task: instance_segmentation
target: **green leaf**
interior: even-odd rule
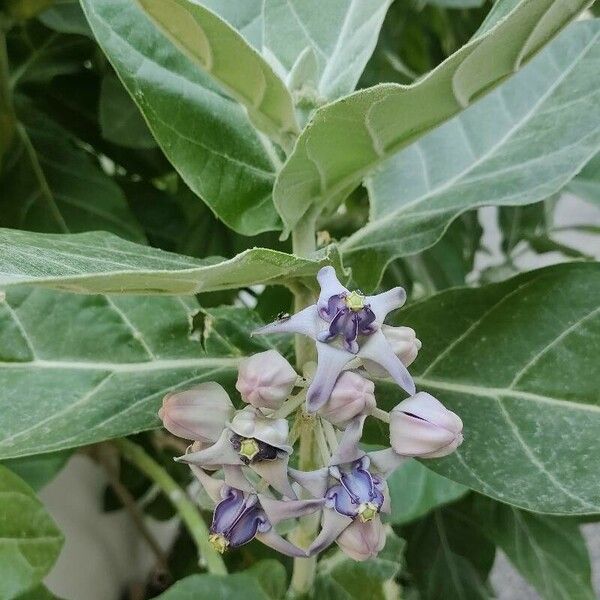
[[[464,423],[465,442],[453,455],[443,459],[426,461],[428,467],[447,477],[503,502],[534,511],[558,514],[587,514],[600,512],[600,476],[594,458],[600,432],[597,357],[600,352],[600,265],[596,263],[569,263],[530,272],[500,283],[479,288],[448,290],[401,312],[398,322],[414,327],[424,346],[411,369],[419,389],[427,390],[460,416]],[[390,407],[398,403],[397,388],[384,383],[378,397]]]
[[[353,91],[366,64],[374,49],[380,29],[391,0],[345,0],[325,3],[318,0],[277,0],[225,2],[218,0],[201,0],[202,4],[219,14],[241,32],[273,65],[275,69],[294,91],[296,101],[314,107],[328,100],[336,99]]]
[[[82,5],[95,36],[142,113],[159,145],[190,188],[230,227],[243,234],[250,235],[279,228],[279,220],[272,204],[274,169],[272,159],[262,140],[250,123],[244,109],[237,103],[223,96],[216,90],[212,80],[170,43],[135,4],[127,0],[82,0]]]
[[[579,197],[600,206],[600,153],[595,156],[569,184],[566,189]]]
[[[322,207],[342,199],[359,184],[362,179],[393,155],[428,131],[459,113],[474,100],[516,70],[588,4],[588,0],[578,0],[567,5],[559,0],[524,0],[505,18],[484,34],[478,36],[455,53],[429,74],[410,86],[386,84],[363,90],[324,107],[317,111],[312,121],[299,138],[294,150],[278,176],[274,190],[274,200],[286,227],[290,230],[312,206]]]
[[[128,206],[124,195],[118,185],[95,164],[89,154],[76,145],[75,141],[61,128],[39,113],[30,110],[25,116],[24,125],[19,125],[16,143],[0,175],[3,192],[0,202],[0,225],[46,232],[75,232],[97,229],[103,229],[136,241],[145,241],[145,236]]]
[[[0,466],[0,595],[3,600],[14,599],[38,584],[49,571],[58,556],[63,543],[63,537],[53,521],[33,492],[20,478],[5,467]]]
[[[279,600],[284,598],[286,592],[287,582],[287,574],[284,565],[276,559],[264,559],[256,563],[251,567],[245,571],[245,574],[250,575],[257,581],[267,595],[272,600]]]
[[[406,556],[409,570],[419,591],[421,600],[489,600],[492,595],[486,582],[494,561],[495,548],[466,517],[461,504],[435,510],[425,518],[402,530],[407,542]]]
[[[333,245],[310,258],[303,258],[270,249],[252,248],[230,259],[216,257],[197,259],[131,243],[107,233],[98,232],[70,235],[39,234],[14,230],[0,230],[0,247],[4,248],[0,256],[0,286],[22,283],[33,283],[47,287],[84,293],[193,294],[201,292],[238,288],[256,284],[281,284],[305,277],[314,287],[314,276],[322,266],[332,263],[340,269],[339,258]]]
[[[362,600],[367,597],[373,600],[386,600],[399,597],[394,580],[403,566],[405,545],[404,541],[396,536],[390,529],[386,537],[386,545],[376,558],[361,562],[357,562],[347,557],[340,551],[318,563],[318,570],[315,585],[314,597],[320,600]]]
[[[103,137],[109,141],[127,147],[141,149],[156,147],[156,142],[150,132],[139,111],[119,80],[113,75],[106,75],[102,82],[99,107],[99,120]]]
[[[43,584],[32,589],[25,593],[18,596],[17,600],[61,600],[47,589]]]
[[[191,575],[179,581],[168,590],[159,596],[156,600],[231,600],[235,598],[244,598],[244,600],[270,600],[270,598],[255,578],[246,572],[231,574],[226,576],[210,575]]]
[[[285,148],[290,148],[299,132],[292,99],[284,83],[260,55],[239,33],[213,12],[189,0],[164,0],[157,2],[150,0],[138,0],[143,9],[172,41],[203,69],[213,77],[224,89],[245,106],[254,125],[269,135]]]
[[[162,398],[168,392],[211,379],[228,385],[234,380],[238,358],[207,356],[198,341],[189,337],[192,314],[199,308],[195,300],[178,297],[137,297],[83,296],[38,289],[10,288],[0,306],[0,411],[4,417],[0,437],[0,459],[61,450],[157,427],[160,423],[156,415]]]
[[[20,477],[36,492],[40,490],[54,478],[62,469],[72,455],[71,451],[67,450],[65,451],[7,460],[1,463]]]
[[[481,497],[477,497],[474,510],[478,524],[491,541],[499,546],[526,580],[533,585],[542,597],[547,600],[593,600],[597,597],[592,587],[590,562],[585,542],[579,528],[579,523],[574,519],[553,517],[524,511]]]
[[[39,20],[47,27],[61,33],[76,34],[92,37],[92,33],[87,22],[80,6],[78,0],[63,0],[59,3],[56,3],[38,16]]]
[[[389,516],[388,521],[396,526],[407,523],[423,516],[435,507],[455,501],[467,493],[468,488],[443,477],[430,470],[415,460],[410,460],[389,477],[388,482],[391,500],[392,512]]]
[[[378,285],[380,270],[394,258],[419,252],[439,239],[450,222],[466,210],[483,205],[524,205],[545,199],[562,188],[600,148],[600,113],[592,108],[600,101],[600,21],[589,21],[572,25],[518,73],[484,98],[397,155],[383,165],[381,170],[367,180],[371,206],[370,222],[343,242],[343,251],[353,269],[353,276],[364,288],[371,289]]]

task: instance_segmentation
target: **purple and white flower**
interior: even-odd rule
[[[315,340],[318,359],[316,372],[307,393],[307,411],[312,412],[319,410],[330,396],[337,379],[345,366],[356,358],[373,362],[382,367],[406,392],[415,394],[415,386],[411,376],[382,331],[382,324],[388,313],[402,306],[407,298],[405,292],[401,286],[377,295],[365,296],[355,291],[351,292],[339,282],[333,267],[323,267],[316,276],[322,289],[317,302],[292,316],[284,318],[258,329],[254,334],[285,333],[296,333],[308,336]]]
[[[218,552],[223,553],[228,549],[241,546],[256,538],[266,545],[286,555],[297,557],[307,557],[307,551],[297,547],[277,533],[274,528],[279,522],[313,513],[322,507],[323,502],[317,499],[301,500],[277,500],[264,495],[230,486],[222,480],[215,479],[199,467],[192,466],[192,470],[199,481],[216,505],[210,530],[209,540]]]

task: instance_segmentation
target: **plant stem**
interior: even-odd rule
[[[315,439],[314,435],[315,417],[303,413],[298,415],[300,430],[299,455],[299,469],[306,471],[314,469],[317,465],[315,461]],[[293,253],[299,256],[308,256],[316,251],[316,212],[308,212],[292,231]],[[291,593],[297,595],[304,595],[311,591],[315,577],[317,557],[295,558],[290,588]],[[301,547],[307,547],[316,533],[319,522],[319,513],[301,518],[299,525],[293,533],[294,542]],[[315,358],[315,349],[313,341],[304,336],[296,335],[295,343],[296,357],[296,365],[299,372],[303,372],[306,364]],[[302,285],[294,287],[295,311],[301,310],[313,302],[314,298],[310,290]]]
[[[388,412],[382,409],[376,407],[372,409],[371,408],[370,415],[384,422],[389,424],[390,422],[390,416]]]
[[[8,59],[5,34],[0,25],[0,165],[4,154],[8,151],[15,133],[15,118],[9,81],[9,76]]]
[[[113,442],[124,458],[133,464],[159,487],[174,506],[196,544],[199,554],[205,561],[208,572],[214,574],[227,574],[227,570],[222,558],[214,549],[208,540],[209,531],[194,503],[189,499],[184,491],[161,466],[148,455],[142,447],[122,437]]]

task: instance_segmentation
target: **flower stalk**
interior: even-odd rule
[[[185,492],[158,463],[153,460],[141,447],[124,438],[114,440],[114,444],[124,458],[134,465],[157,485],[173,505],[188,530],[198,549],[199,555],[206,564],[207,571],[212,574],[223,575],[228,573],[223,559],[214,549],[209,541],[209,531],[194,503],[190,500]]]

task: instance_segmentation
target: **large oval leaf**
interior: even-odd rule
[[[501,283],[477,289],[460,289],[447,291],[403,311],[400,321],[414,327],[424,344],[413,370],[418,388],[431,392],[464,419],[465,441],[455,454],[445,459],[426,461],[427,466],[448,477],[501,501],[534,511],[561,514],[583,514],[600,512],[600,473],[597,467],[597,457],[600,450],[600,408],[598,358],[600,349],[600,265],[592,263],[571,263],[530,272]],[[382,390],[389,407],[397,403],[397,390],[385,384]]]
[[[320,109],[300,137],[292,154],[278,176],[274,191],[275,203],[287,227],[292,228],[313,205],[322,206],[337,198],[342,198],[358,185],[362,178],[408,144],[461,111],[476,98],[519,68],[524,60],[537,51],[588,4],[588,0],[579,0],[567,4],[561,0],[524,0],[502,20],[489,30],[477,36],[429,74],[411,86],[386,84],[360,91]]]
[[[289,282],[297,278],[308,278],[312,281],[319,268],[332,262],[339,267],[339,258],[333,246],[311,258],[303,258],[270,249],[253,248],[245,251],[230,259],[216,257],[197,259],[127,242],[113,235],[100,232],[70,235],[39,234],[14,230],[0,229],[0,286],[22,283],[33,283],[53,288],[83,293],[194,294],[200,292],[239,288],[260,283],[273,284]]]
[[[453,219],[463,211],[482,205],[522,205],[545,199],[562,188],[600,148],[600,112],[594,108],[600,103],[600,20],[574,24],[566,30],[518,73],[487,96],[386,162],[379,171],[367,180],[371,206],[370,222],[343,243],[345,256],[353,268],[354,279],[367,289],[374,289],[385,266],[395,258],[419,252],[435,243]]]
[[[201,197],[221,219],[238,232],[249,235],[278,228],[278,219],[272,204],[273,164],[258,134],[250,123],[243,108],[217,91],[209,76],[204,73],[169,42],[131,0],[82,0],[82,5],[95,36],[146,119],[151,130],[164,152],[190,188]]]

